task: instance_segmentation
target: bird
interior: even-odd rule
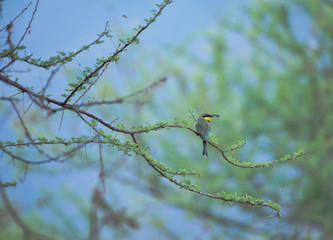
[[[196,130],[203,142],[203,151],[202,156],[208,158],[207,145],[207,141],[208,141],[211,130],[210,122],[213,117],[220,117],[219,115],[215,114],[210,114],[206,112],[204,112],[199,115],[195,125]]]

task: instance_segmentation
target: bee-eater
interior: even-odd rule
[[[208,158],[207,145],[207,141],[208,141],[211,130],[210,122],[213,117],[218,117],[220,116],[216,114],[202,113],[201,113],[198,118],[196,122],[195,127],[197,131],[203,142],[203,151],[202,156]]]

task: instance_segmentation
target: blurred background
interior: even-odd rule
[[[192,133],[179,129],[163,130],[140,135],[140,144],[150,147],[150,154],[157,160],[174,169],[196,169],[201,175],[200,179],[194,176],[190,179],[208,193],[223,191],[240,195],[248,194],[258,198],[277,202],[282,208],[282,219],[267,218],[272,212],[265,209],[223,205],[220,201],[203,197],[179,188],[162,178],[141,158],[125,156],[114,147],[105,145],[101,148],[105,170],[105,194],[99,175],[100,169],[98,145],[89,144],[68,162],[25,166],[0,153],[0,178],[2,182],[16,180],[21,182],[14,188],[1,189],[0,212],[0,239],[23,239],[25,230],[13,220],[13,210],[29,228],[52,239],[93,239],[89,232],[94,222],[97,226],[99,239],[329,239],[333,234],[331,225],[333,221],[333,163],[331,159],[333,154],[333,70],[332,66],[333,46],[333,4],[329,1],[304,0],[300,1],[255,0],[251,1],[205,1],[175,0],[141,36],[139,45],[133,45],[121,55],[117,64],[111,65],[89,94],[95,100],[112,100],[132,93],[163,77],[168,81],[152,90],[129,100],[122,104],[92,107],[90,111],[109,122],[117,118],[116,124],[123,124],[128,127],[163,121],[185,120],[194,126],[190,108],[197,114],[208,111],[223,116],[212,121],[212,131],[222,149],[227,149],[238,140],[248,139],[247,144],[238,151],[237,158],[249,162],[270,161],[297,150],[314,151],[311,155],[271,168],[261,169],[240,169],[225,162],[216,150],[208,146],[210,159],[202,159],[202,141]],[[64,89],[86,66],[93,66],[97,57],[105,56],[116,49],[119,43],[118,39],[132,36],[134,27],[145,24],[143,19],[151,16],[151,11],[159,1],[114,1],[94,0],[59,1],[41,1],[31,28],[23,43],[27,47],[25,51],[37,58],[47,59],[60,51],[67,52],[76,50],[95,40],[109,22],[113,37],[77,57],[58,72],[47,93],[60,100]],[[60,128],[61,112],[50,117],[33,104],[23,118],[34,137],[63,138],[91,136],[92,130],[73,113],[65,112]],[[4,142],[9,140],[14,141],[25,136],[16,114],[9,102],[0,101],[0,140]],[[26,86],[34,86],[37,92],[44,85],[50,72],[21,62],[14,65],[10,74]],[[1,1],[1,29],[25,8],[30,1]],[[28,25],[36,1],[14,22],[12,39],[17,43]],[[33,160],[42,160],[35,149],[11,149],[14,153]],[[66,150],[66,146],[46,146],[46,150],[51,154],[57,155]],[[0,82],[1,95],[9,96],[18,92]],[[19,107],[25,110],[31,102],[26,95]],[[7,33],[3,31],[0,36],[1,48],[5,47]],[[31,239],[44,239],[38,235],[30,235]]]

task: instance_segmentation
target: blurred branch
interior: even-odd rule
[[[10,187],[14,187],[14,189],[17,185],[19,183],[15,180],[11,182],[5,181],[7,182],[2,182],[0,179],[0,188]]]
[[[160,200],[161,202],[166,203],[171,207],[182,208],[187,211],[190,211],[193,216],[197,218],[202,218],[207,220],[216,222],[222,226],[226,226],[229,228],[239,228],[243,230],[248,231],[253,228],[249,224],[245,223],[241,220],[239,220],[222,216],[215,211],[211,211],[205,208],[198,205],[193,205],[185,203],[182,201],[178,201],[178,198],[174,199],[172,194],[165,194],[161,195],[161,191],[166,192],[166,188],[169,186],[160,186],[159,192],[152,191],[149,186],[145,186],[143,183],[139,183],[135,178],[132,179],[118,174],[114,176],[114,174],[110,174],[110,171],[107,171],[107,176],[129,187],[133,187],[136,191],[140,191],[142,193],[150,196],[152,195],[156,198]],[[264,232],[268,233],[270,230],[265,226],[256,226],[256,230],[262,233]],[[152,185],[156,186],[156,183],[146,182],[146,184]],[[260,212],[256,213],[260,215]]]
[[[11,203],[8,197],[4,188],[0,188],[0,192],[5,206],[7,210],[10,214],[13,220],[23,232],[26,239],[30,237],[41,240],[50,240],[53,238],[49,238],[51,237],[39,233],[34,230],[33,230],[23,221],[14,207]]]
[[[59,155],[54,157],[50,157],[44,160],[37,161],[33,161],[26,159],[14,154],[8,150],[1,144],[0,143],[0,148],[4,153],[12,158],[21,162],[25,164],[37,165],[42,164],[53,162],[57,162],[62,163],[66,162],[73,157],[74,157],[75,153],[83,147],[86,145],[82,144],[68,151],[66,151]],[[34,143],[29,143],[30,145]]]
[[[0,97],[0,100],[7,101],[21,101],[21,100],[16,98],[10,97]]]
[[[111,227],[123,229],[127,227],[134,229],[135,229],[139,228],[139,224],[136,218],[127,216],[126,211],[124,210],[120,210],[116,211],[104,198],[101,192],[96,188],[95,187],[93,194],[92,200],[93,204],[92,207],[95,209],[96,213],[92,212],[92,222],[90,234],[90,236],[94,235],[98,235],[98,233],[97,210],[101,210],[101,212],[103,216],[101,220],[101,225],[109,226]]]
[[[105,176],[104,178],[105,174],[104,165],[102,153],[102,144],[100,143],[98,144],[99,154],[100,170],[99,177],[101,181],[103,188],[103,193],[106,193],[105,180]],[[100,137],[99,135],[98,137]]]
[[[98,223],[98,218],[97,207],[95,203],[94,195],[93,195],[91,199],[91,207],[89,215],[89,235],[88,240],[94,240],[98,239],[99,234],[100,230]],[[94,194],[96,193],[92,193]]]
[[[94,105],[114,104],[118,104],[123,103],[123,102],[125,99],[133,97],[142,93],[146,94],[151,90],[163,83],[166,82],[167,78],[165,77],[162,78],[152,83],[146,87],[140,90],[120,98],[114,99],[116,100],[106,101],[94,102],[82,104],[76,104],[90,89],[96,82],[104,72],[109,64],[110,63],[108,63],[92,84],[88,87],[86,91],[78,98],[74,104],[77,107],[86,106],[88,107]]]
[[[14,102],[11,102],[12,106],[16,113],[19,119],[21,125],[24,130],[26,138],[32,142],[33,142],[33,140],[30,134],[28,129],[23,120]],[[33,145],[41,155],[43,155],[50,159],[53,158],[45,152],[36,145],[34,143]]]
[[[122,103],[129,98],[136,96],[142,93],[147,94],[147,93],[163,83],[166,82],[167,78],[165,77],[162,78],[152,83],[146,87],[138,91],[133,93],[113,100],[99,101],[90,102],[86,103],[70,105],[76,108],[83,107],[88,107],[97,105],[101,105],[120,104]],[[57,112],[58,111],[63,110],[63,108],[58,108],[60,109],[54,109],[53,112]]]

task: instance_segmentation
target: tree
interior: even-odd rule
[[[332,39],[332,30],[327,26],[332,19],[332,4],[325,1],[292,1],[288,3],[269,2],[261,1],[260,7],[250,9],[249,13],[252,20],[252,29],[247,29],[246,34],[254,46],[254,51],[251,67],[257,80],[252,86],[247,86],[247,93],[261,93],[255,96],[248,94],[247,99],[254,103],[263,102],[262,109],[270,113],[265,125],[261,127],[276,144],[268,145],[267,150],[276,154],[282,149],[287,149],[291,146],[301,146],[307,149],[312,149],[316,152],[306,161],[302,161],[292,167],[294,174],[290,177],[288,191],[294,194],[280,197],[283,203],[290,206],[285,226],[291,224],[295,227],[290,235],[294,239],[303,239],[305,235],[309,239],[316,237],[327,239],[333,234],[328,222],[332,221],[330,213],[331,211],[329,201],[333,200],[329,193],[333,191],[330,184],[332,165],[329,160],[332,152],[332,135],[329,130],[333,127],[332,116],[329,110],[332,100],[331,67]],[[301,29],[293,15],[296,11],[300,11],[299,18],[304,19],[306,28]],[[269,86],[269,94],[265,93],[264,86]],[[250,114],[251,108],[246,108],[244,114]],[[255,134],[259,137],[258,128],[254,128]],[[258,121],[258,117],[254,117],[248,121]],[[290,143],[288,148],[282,143],[286,141]]]
[[[62,95],[57,97],[58,93],[49,91],[51,84],[56,82],[60,70],[65,66],[71,67],[71,62],[87,52],[87,50],[102,44],[104,40],[113,38],[108,23],[96,39],[77,50],[68,53],[59,51],[57,55],[46,60],[25,54],[24,40],[31,27],[38,8],[39,0],[36,4],[27,27],[17,43],[12,40],[13,26],[17,18],[1,29],[7,36],[1,53],[2,65],[0,72],[0,80],[6,84],[6,94],[2,98],[7,112],[16,115],[17,125],[21,127],[14,142],[9,136],[2,141],[0,147],[9,164],[13,164],[16,174],[24,175],[23,180],[35,171],[60,171],[52,163],[67,163],[74,169],[91,169],[98,173],[99,184],[93,187],[90,206],[85,202],[81,203],[75,194],[67,193],[67,197],[71,199],[89,220],[89,232],[85,235],[79,232],[69,232],[58,226],[48,226],[43,230],[44,234],[31,229],[22,219],[6,194],[4,188],[17,184],[17,181],[2,183],[2,195],[7,214],[4,218],[11,216],[26,236],[39,239],[48,238],[48,233],[52,232],[65,238],[76,236],[87,237],[92,240],[103,236],[102,227],[118,230],[113,233],[122,235],[129,229],[137,229],[140,224],[132,214],[116,207],[116,203],[107,198],[109,191],[105,182],[114,174],[114,167],[131,160],[136,160],[125,165],[135,173],[135,179],[147,179],[149,188],[144,191],[197,214],[212,219],[217,222],[231,222],[230,218],[222,219],[207,211],[206,205],[214,206],[215,202],[207,203],[207,198],[219,199],[222,203],[240,204],[243,210],[253,215],[249,208],[260,207],[273,209],[275,216],[280,216],[280,206],[270,200],[261,200],[250,196],[245,188],[237,188],[232,184],[222,189],[237,190],[241,194],[222,192],[218,183],[241,182],[257,197],[259,192],[252,181],[246,185],[246,179],[258,177],[258,172],[245,173],[234,166],[242,168],[258,168],[273,167],[279,164],[306,155],[301,151],[283,157],[278,160],[261,162],[238,161],[234,156],[235,151],[244,145],[247,141],[239,141],[226,151],[219,147],[218,138],[212,135],[210,145],[217,151],[212,154],[217,159],[223,159],[230,163],[234,169],[230,172],[215,172],[210,169],[212,164],[218,164],[217,169],[221,169],[222,164],[202,161],[194,169],[193,158],[198,155],[189,154],[190,146],[195,145],[194,138],[197,133],[191,126],[195,119],[196,111],[189,109],[190,124],[187,120],[175,120],[171,123],[164,121],[155,121],[154,114],[148,114],[143,107],[147,105],[152,109],[160,107],[162,102],[144,103],[144,95],[154,90],[168,80],[163,72],[157,81],[142,87],[128,95],[110,100],[103,100],[103,91],[112,92],[112,87],[101,84],[108,68],[119,61],[123,53],[133,45],[140,43],[139,36],[151,26],[171,2],[166,0],[157,5],[158,9],[152,11],[152,17],[145,19],[145,24],[134,29],[134,33],[131,37],[119,40],[115,50],[106,56],[98,57],[95,63],[83,68],[79,73],[68,74],[69,86],[62,89]],[[213,64],[198,61],[195,66],[206,71],[192,73],[193,81],[182,81],[185,86],[193,85],[203,90],[202,99],[221,100],[221,103],[231,102],[224,112],[229,115],[241,103],[250,103],[258,99],[265,99],[262,95],[251,95],[258,90],[253,89],[256,85],[250,87],[245,84],[233,85],[228,77],[234,74],[235,68],[224,63],[225,43],[212,35],[210,40],[213,51]],[[16,66],[23,69],[21,63],[35,69],[44,69],[42,87],[38,83],[24,82],[16,76]],[[227,124],[233,131],[226,133],[220,128],[216,128],[216,136],[225,136],[226,142],[236,142],[242,134],[231,119],[227,117]],[[260,136],[259,124],[265,120],[257,117],[248,119],[258,127],[248,135]],[[167,68],[174,72],[176,77],[182,80],[183,69],[171,64]],[[172,137],[166,140],[152,132],[169,130],[173,132]],[[209,96],[212,86],[216,91],[228,89],[228,93],[214,97]],[[193,198],[186,191],[173,190],[177,186],[206,198]],[[58,212],[60,204],[50,204],[47,199],[40,198],[41,204],[51,205]],[[75,229],[76,223],[67,219],[66,213],[61,214],[57,217],[65,220]],[[249,116],[256,112],[251,106],[239,109],[238,114],[249,110]],[[196,103],[196,109],[204,109],[207,102]],[[176,111],[178,102],[168,107],[167,111]],[[135,98],[133,108],[123,104]],[[115,179],[126,183],[126,179],[116,175]],[[13,236],[10,230],[3,233],[4,237]],[[240,156],[249,160],[250,151]],[[234,221],[235,225],[240,228],[245,227],[238,221]],[[129,118],[132,114],[128,114],[130,109],[135,114],[136,119]],[[57,133],[58,128],[66,130],[61,136]],[[166,180],[156,179],[156,172]],[[209,86],[208,76],[215,79]],[[14,94],[20,94],[23,99],[9,93],[14,90]],[[203,186],[204,191],[198,186],[203,183],[211,183]],[[239,90],[243,90],[242,95],[234,95]],[[68,118],[73,119],[74,125],[69,124]],[[188,98],[189,106],[195,99]],[[169,197],[166,191],[176,193]],[[109,112],[110,107],[114,107],[113,114]],[[177,148],[177,141],[184,147]],[[179,149],[177,156],[172,149]],[[22,15],[31,5],[22,10]],[[270,194],[275,198],[274,189]],[[114,113],[122,117],[118,120]],[[140,164],[143,158],[146,164]],[[163,164],[169,158],[169,164]],[[136,126],[129,128],[130,123]],[[202,73],[209,74],[205,78]],[[259,172],[267,177],[267,173]],[[223,149],[228,149],[223,143]],[[192,135],[184,136],[187,132]],[[176,90],[183,91],[183,87]],[[155,173],[151,174],[151,167]],[[135,180],[130,182],[135,185]]]
[[[249,136],[252,149],[241,153],[246,158],[268,156],[275,157],[296,147],[315,150],[308,159],[291,163],[275,169],[271,172],[241,172],[237,169],[228,170],[226,178],[235,182],[232,188],[238,192],[245,191],[268,196],[272,199],[278,199],[286,209],[282,212],[283,220],[257,233],[251,233],[273,238],[302,239],[328,239],[332,234],[330,226],[331,218],[329,203],[332,199],[328,194],[332,191],[330,182],[332,166],[329,160],[332,150],[332,115],[329,109],[332,101],[331,60],[332,33],[330,28],[332,5],[324,1],[291,1],[287,2],[275,1],[257,1],[256,5],[247,5],[241,15],[231,14],[223,19],[220,24],[209,32],[209,37],[205,37],[208,46],[206,60],[192,60],[197,58],[193,52],[180,49],[174,50],[189,62],[196,62],[191,78],[196,80],[195,86],[210,95],[207,105],[221,104],[216,108],[223,108],[224,114],[230,116],[229,124],[218,130],[217,136],[223,136],[224,142],[229,142],[242,135]],[[227,41],[230,34],[237,35],[245,46],[245,50],[240,46]],[[182,79],[186,73],[181,68],[174,64],[170,68],[178,78]],[[213,95],[210,89],[220,94]]]

